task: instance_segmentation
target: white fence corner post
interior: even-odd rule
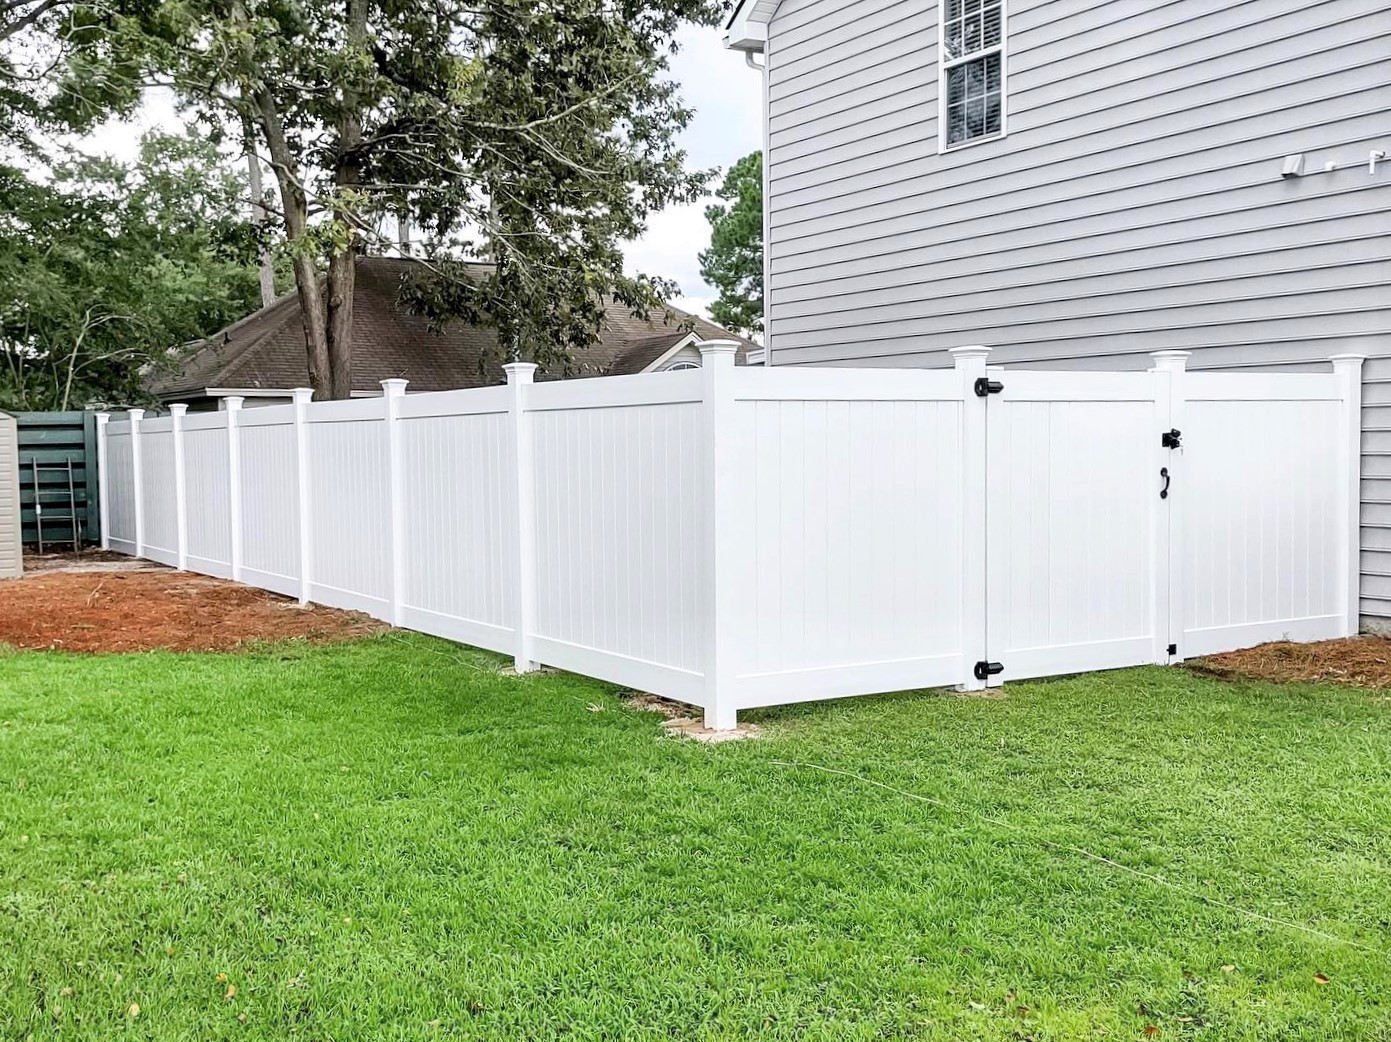
[[[142,460],[140,438],[140,426],[144,413],[144,408],[128,409],[128,416],[130,425],[134,527],[135,556],[141,559],[144,555],[144,520],[142,467]]]
[[[1360,571],[1361,563],[1360,526],[1361,496],[1362,368],[1365,356],[1354,354],[1341,354],[1330,357],[1334,373],[1341,379],[1343,387],[1343,431],[1340,454],[1344,484],[1341,499],[1343,553],[1340,581],[1344,636],[1354,636],[1360,631]]]
[[[243,396],[228,396],[222,400],[225,413],[228,469],[229,553],[230,577],[235,581],[241,581],[242,557],[241,467],[240,436],[240,413],[244,403]]]
[[[702,564],[705,580],[704,725],[711,730],[728,730],[738,726],[732,660],[737,582],[731,550],[740,535],[734,501],[736,476],[733,459],[738,447],[732,441],[735,401],[731,384],[738,344],[730,340],[709,340],[697,344],[702,360],[702,402],[704,422],[702,430],[706,511]]]
[[[988,680],[975,674],[976,663],[988,661],[987,626],[987,521],[986,506],[987,484],[987,395],[976,393],[976,382],[987,379],[987,363],[990,347],[974,345],[949,350],[960,378],[962,391],[963,515],[962,567],[963,671],[958,691],[983,690]]]
[[[527,412],[529,388],[533,384],[537,365],[526,362],[512,362],[504,365],[509,392],[510,437],[514,483],[513,497],[515,509],[515,552],[512,572],[515,595],[515,618],[514,669],[520,675],[540,668],[533,649],[533,640],[536,628],[536,578],[535,475],[531,417]]]
[[[188,406],[183,403],[170,404],[174,481],[175,515],[176,521],[176,567],[180,570],[187,570],[187,504],[183,422]]]
[[[296,458],[296,481],[300,583],[299,604],[304,605],[310,601],[310,554],[311,509],[309,479],[309,459],[307,435],[307,411],[314,392],[309,388],[296,388],[292,390],[294,435]]]
[[[95,418],[97,434],[97,471],[98,503],[100,534],[100,546],[103,551],[109,550],[109,504],[107,466],[108,453],[107,441],[110,414],[103,412],[97,414]]]
[[[401,400],[405,395],[408,381],[404,379],[388,379],[380,381],[383,391],[385,428],[387,443],[388,486],[389,492],[389,527],[391,582],[389,612],[391,625],[402,626],[402,612],[405,564],[405,512],[403,493],[400,429],[398,423]]]
[[[1151,558],[1155,642],[1154,663],[1162,665],[1179,663],[1186,657],[1183,639],[1186,580],[1183,567],[1183,555],[1177,550],[1181,544],[1185,496],[1181,493],[1182,449],[1166,449],[1161,434],[1170,429],[1183,431],[1186,398],[1184,376],[1191,351],[1164,350],[1150,353],[1156,384],[1156,413],[1160,430],[1154,438],[1152,451],[1156,454],[1155,473],[1167,473],[1176,494],[1155,501],[1167,507],[1157,511],[1154,548]]]

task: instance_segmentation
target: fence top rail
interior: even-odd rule
[[[1159,385],[1154,373],[1146,371],[1118,372],[1102,371],[1016,370],[991,367],[990,377],[1003,385],[999,398],[1006,401],[1105,402],[1143,402],[1156,400]]]
[[[106,432],[108,437],[127,436],[130,434],[130,422],[124,420],[120,421],[112,420],[106,425]]]
[[[160,433],[167,432],[172,430],[173,422],[172,417],[168,416],[148,418],[142,419],[141,426],[141,434]]]
[[[1223,373],[1197,372],[1185,374],[1183,395],[1190,401],[1255,401],[1342,400],[1344,393],[1340,377],[1330,373]]]
[[[730,373],[735,400],[794,401],[962,401],[965,393],[962,377],[956,369],[924,370],[920,369],[827,367],[821,368],[782,368],[738,367]]]
[[[294,424],[295,409],[293,405],[247,407],[239,411],[237,423],[240,428],[252,427],[290,425]]]
[[[228,422],[228,414],[224,412],[202,412],[186,414],[183,423],[183,427],[186,432],[192,432],[212,430],[224,430]]]
[[[510,391],[503,385],[489,387],[408,394],[402,398],[398,407],[398,416],[402,418],[423,418],[504,413],[508,411],[511,395]]]
[[[647,374],[558,381],[527,385],[525,393],[525,408],[532,412],[689,403],[701,401],[703,385],[700,369]]]
[[[305,422],[311,424],[322,423],[385,420],[385,405],[382,396],[317,402],[308,403],[305,412]]]

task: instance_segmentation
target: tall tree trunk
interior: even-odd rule
[[[323,295],[316,266],[312,256],[300,250],[293,250],[293,266],[305,337],[310,384],[317,399],[331,398],[333,393]],[[287,238],[293,242],[303,237],[307,228],[307,197],[298,177],[277,107],[268,89],[264,88],[256,94],[257,111],[279,187],[286,226]]]
[[[328,349],[331,377],[331,395],[335,398],[349,398],[352,391],[352,347],[356,252],[349,239],[349,246],[330,257],[328,275]],[[358,150],[363,140],[358,109],[360,101],[357,91],[350,86],[344,86],[335,167],[335,182],[340,191],[355,189],[361,182],[361,170]],[[354,56],[366,49],[366,28],[367,0],[346,0],[347,30],[347,50]],[[354,227],[352,216],[339,210],[334,217],[350,230]]]
[[[260,162],[257,154],[251,121],[247,120],[244,129],[244,148],[246,155],[249,188],[252,199],[252,220],[259,234],[263,235],[269,220],[269,214],[262,202],[264,190]],[[258,252],[259,283],[262,306],[267,306],[275,300],[274,275],[269,249],[263,245]]]

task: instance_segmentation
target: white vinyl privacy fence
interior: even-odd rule
[[[733,344],[708,342],[701,370],[535,384],[529,364],[509,365],[507,386],[406,396],[404,381],[385,381],[383,398],[312,404],[301,390],[294,405],[196,414],[102,422],[102,527],[112,549],[338,607],[360,610],[403,626],[512,654],[521,670],[546,663],[702,706],[711,726],[731,727],[741,708],[943,684],[975,689],[1007,679],[1161,662],[1283,638],[1307,640],[1356,632],[1360,357],[1337,356],[1329,375],[1188,374],[1182,352],[1161,353],[1149,373],[1041,372],[986,369],[987,348],[958,348],[955,370],[762,369],[733,366]]]

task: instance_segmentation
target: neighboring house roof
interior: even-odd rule
[[[496,331],[455,320],[438,332],[432,331],[426,318],[411,313],[397,304],[401,280],[418,261],[399,258],[363,257],[358,262],[355,282],[352,375],[353,392],[379,392],[381,379],[406,378],[412,391],[443,390],[502,383],[501,360],[495,356]],[[151,393],[165,401],[204,396],[212,389],[277,390],[309,385],[309,379],[299,300],[292,292],[208,338],[184,361],[178,373],[157,375],[150,382]],[[743,345],[742,356],[758,346],[702,319],[674,309],[641,320],[624,306],[610,303],[601,335],[593,345],[576,353],[578,376],[642,372],[693,333],[700,339],[735,339]]]

